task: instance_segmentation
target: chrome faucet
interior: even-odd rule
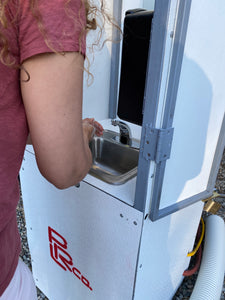
[[[131,146],[132,144],[131,130],[130,130],[129,126],[125,123],[118,120],[111,120],[111,124],[115,126],[119,126],[120,134],[120,142],[124,144],[129,145]]]

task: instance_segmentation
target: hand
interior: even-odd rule
[[[93,118],[87,118],[83,120],[83,122],[82,120],[84,127],[86,123],[87,126],[87,124],[92,126],[94,128],[94,132],[92,134],[92,138],[95,133],[97,136],[101,136],[102,135],[104,130],[102,126],[99,122],[95,121],[95,119]]]
[[[86,122],[82,122],[83,133],[84,137],[87,141],[89,143],[92,139],[95,133],[95,130],[94,125],[93,127],[90,123]]]

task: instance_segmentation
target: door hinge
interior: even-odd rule
[[[145,132],[144,147],[142,147],[143,151],[143,155],[146,160],[151,160],[156,162],[157,164],[170,158],[171,149],[173,136],[174,128],[160,129],[149,127],[151,126],[147,124],[145,127]]]

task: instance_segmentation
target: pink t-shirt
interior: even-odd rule
[[[0,74],[1,78],[0,83],[0,297],[11,280],[17,265],[20,248],[20,239],[17,227],[16,218],[16,208],[19,197],[18,175],[23,157],[26,142],[28,134],[28,128],[23,104],[21,96],[19,74],[19,70],[7,67],[0,63]],[[66,0],[57,0],[53,1],[39,0],[39,10],[41,14],[43,27],[45,28],[44,38],[38,27],[37,20],[30,11],[29,6],[29,0],[10,0],[7,9],[7,16],[9,21],[16,20],[4,31],[8,39],[11,52],[16,60],[17,65],[21,63],[26,59],[34,55],[53,51],[45,43],[46,39],[53,48],[59,51],[80,51],[85,55],[85,36],[81,40],[81,48],[79,47],[80,33],[85,23],[85,11],[81,4],[81,0],[72,0],[65,10],[65,4]],[[19,14],[17,4],[15,4],[20,2]]]

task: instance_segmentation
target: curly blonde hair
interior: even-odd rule
[[[99,29],[98,33],[95,40],[89,48],[93,49],[94,46],[102,47],[106,40],[104,42],[100,42],[101,40],[103,29],[106,23],[109,23],[117,27],[116,23],[106,10],[104,0],[99,0],[99,5],[94,4],[92,0],[81,0],[81,5],[80,9],[85,7],[86,17],[86,23],[83,27],[80,33],[79,41],[80,47],[80,53],[81,51],[81,42],[83,37],[90,31],[94,30]],[[15,60],[10,52],[9,42],[5,34],[5,30],[8,28],[9,24],[6,14],[7,7],[8,3],[13,0],[0,0],[0,62],[5,65],[11,67],[21,67],[15,64]],[[33,15],[37,22],[39,30],[42,34],[46,44],[53,52],[63,54],[63,52],[58,51],[52,47],[51,42],[48,38],[42,21],[42,17],[40,13],[38,8],[38,4],[39,0],[30,0],[30,9]],[[68,17],[72,17],[68,9],[68,6],[71,0],[65,0],[65,9],[68,13]],[[87,57],[88,63],[88,67],[87,71],[90,76],[89,69],[88,71],[90,63]],[[15,22],[17,17],[17,13],[11,23]],[[24,0],[17,0],[18,4],[18,11],[19,13],[19,2]],[[73,21],[76,22],[76,20]]]

